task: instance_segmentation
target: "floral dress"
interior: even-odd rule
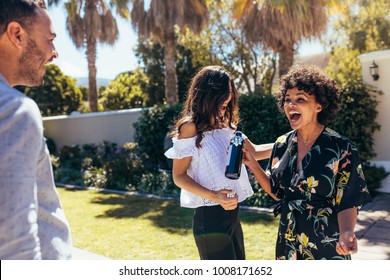
[[[364,204],[371,201],[366,185],[362,168],[356,148],[349,139],[340,135],[327,127],[317,139],[299,165],[297,166],[298,149],[297,144],[297,131],[292,131],[278,138],[274,147],[267,171],[270,176],[272,192],[281,199],[275,209],[275,216],[281,214],[280,222],[276,247],[276,259],[351,259],[350,255],[345,256],[339,255],[336,251],[336,245],[339,235],[339,229],[337,217],[338,213],[346,209],[355,207],[359,209]]]

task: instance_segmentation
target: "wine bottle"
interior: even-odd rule
[[[229,150],[228,155],[228,160],[225,171],[225,176],[230,179],[238,179],[240,176],[242,164],[242,160],[243,154],[242,148],[244,147],[244,140],[242,136],[242,125],[243,124],[239,123],[235,134],[232,138],[230,142]]]

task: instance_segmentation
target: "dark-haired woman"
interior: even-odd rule
[[[204,260],[244,260],[245,256],[243,234],[238,214],[238,204],[253,194],[246,170],[242,167],[241,176],[238,180],[227,179],[224,174],[227,161],[229,144],[238,122],[238,93],[230,76],[221,66],[209,66],[200,70],[192,80],[187,99],[180,117],[175,126],[173,145],[165,154],[168,158],[173,158],[173,177],[175,184],[181,188],[181,206],[195,209],[193,221],[193,231],[200,258]],[[246,138],[246,146],[254,155],[256,159],[268,158],[274,144],[254,145]]]
[[[340,135],[325,125],[335,119],[339,106],[339,98],[338,91],[335,81],[325,75],[317,66],[295,66],[285,75],[281,79],[278,101],[279,107],[289,120],[292,131],[278,138],[274,146],[267,170],[264,172],[251,155],[250,151],[244,151],[244,162],[253,172],[263,189],[279,201],[274,214],[281,214],[280,223],[276,245],[276,259],[350,259],[352,254],[357,252],[357,240],[354,231],[357,219],[357,212],[362,205],[371,200],[367,190],[361,164],[356,147],[349,139]]]

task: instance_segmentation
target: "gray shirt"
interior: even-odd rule
[[[18,91],[9,86],[4,77],[0,75],[0,259],[70,259],[72,247],[69,226],[63,211],[54,182],[50,157],[43,134],[43,125],[39,110],[35,102]]]

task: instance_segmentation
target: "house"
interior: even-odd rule
[[[362,66],[362,73],[364,82],[373,86],[378,90],[382,91],[384,95],[379,95],[377,98],[379,102],[377,109],[378,111],[377,122],[381,125],[381,129],[374,134],[374,150],[377,155],[371,162],[373,164],[384,167],[388,171],[390,171],[390,150],[389,146],[390,140],[390,94],[390,48],[389,50],[385,50],[367,53],[359,56]],[[382,188],[377,191],[390,193],[390,175],[382,182]],[[378,77],[374,77],[370,71],[374,68],[370,68],[375,64],[377,65]]]

